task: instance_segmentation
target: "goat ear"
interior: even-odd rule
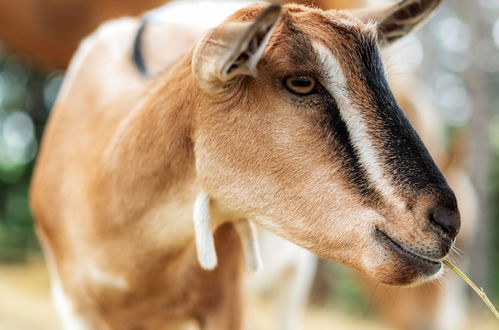
[[[443,0],[401,0],[394,4],[386,5],[382,7],[360,10],[356,11],[363,21],[376,23],[378,27],[378,37],[379,41],[382,46],[388,45],[397,40],[403,37],[411,32],[425,21],[434,11]]]
[[[255,75],[256,66],[263,52],[269,41],[271,36],[281,17],[281,5],[277,4],[271,4],[260,13],[253,22],[233,22],[225,23],[211,32],[197,47],[193,56],[193,69],[195,74],[198,79],[205,83],[226,82],[237,76],[244,75]]]

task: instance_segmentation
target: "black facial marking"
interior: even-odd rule
[[[323,131],[330,144],[333,151],[342,162],[341,166],[352,185],[359,193],[364,203],[370,206],[381,203],[381,197],[371,184],[368,179],[366,171],[362,166],[356,151],[352,145],[350,137],[346,124],[340,116],[340,111],[335,100],[328,92],[324,92],[322,96],[325,105],[324,110],[325,117],[322,126]]]
[[[366,171],[361,164],[356,150],[352,144],[346,124],[342,119],[336,102],[332,96],[320,85],[314,97],[319,101],[313,106],[319,108],[323,116],[319,126],[324,138],[329,143],[331,150],[332,158],[341,160],[341,172],[347,179],[351,188],[356,189],[362,200],[365,205],[374,206],[379,206],[382,202],[382,198],[369,180]],[[284,38],[282,43],[275,42],[268,53],[272,53],[272,48],[277,49],[285,50],[287,66],[290,64],[296,68],[316,68],[318,62],[312,43],[309,37],[293,24],[292,20],[285,16],[282,18],[282,33],[286,35],[292,35],[294,38]],[[320,72],[314,73],[310,73],[320,77]]]
[[[376,125],[369,125],[369,131],[378,150],[382,151],[381,156],[385,161],[387,173],[395,185],[430,192],[435,188],[446,186],[446,181],[417,134],[396,102],[387,82],[376,42],[368,37],[360,37],[355,44],[355,52],[360,60],[361,66],[359,72],[359,77],[367,87],[369,93],[371,109],[365,109],[366,104],[356,104],[359,108],[366,112],[366,119],[372,121]]]
[[[331,48],[343,47],[343,51],[356,63],[344,69],[348,76],[355,79],[348,78],[348,89],[354,106],[360,110],[364,119],[368,124],[368,133],[382,161],[386,176],[390,183],[399,188],[400,192],[409,201],[415,190],[421,192],[440,196],[442,202],[452,208],[456,204],[455,197],[451,194],[442,194],[442,189],[449,191],[446,181],[421,140],[398,105],[388,85],[378,48],[378,44],[373,35],[333,21],[326,21],[333,33],[341,36],[341,41],[334,45],[330,45]],[[361,85],[353,85],[351,81],[361,81]]]

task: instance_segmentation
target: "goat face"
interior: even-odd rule
[[[406,1],[385,7],[360,11],[323,11],[300,6],[256,6],[243,9],[207,36],[197,47],[193,56],[193,72],[202,91],[208,96],[197,113],[195,136],[196,167],[201,181],[218,205],[237,215],[246,217],[321,256],[347,264],[389,284],[407,284],[436,277],[442,266],[440,260],[448,254],[460,226],[456,200],[442,175],[396,102],[388,86],[380,59],[379,48],[403,36],[429,15],[440,1]]]

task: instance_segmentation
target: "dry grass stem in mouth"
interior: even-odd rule
[[[498,320],[499,320],[499,314],[498,312],[485,293],[483,289],[478,287],[460,270],[453,264],[449,261],[444,259],[443,263],[449,268],[462,278],[480,297]]]

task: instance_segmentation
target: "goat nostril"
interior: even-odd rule
[[[441,228],[452,237],[456,236],[460,228],[460,218],[457,212],[445,207],[436,207],[430,214],[430,221],[432,222]]]

